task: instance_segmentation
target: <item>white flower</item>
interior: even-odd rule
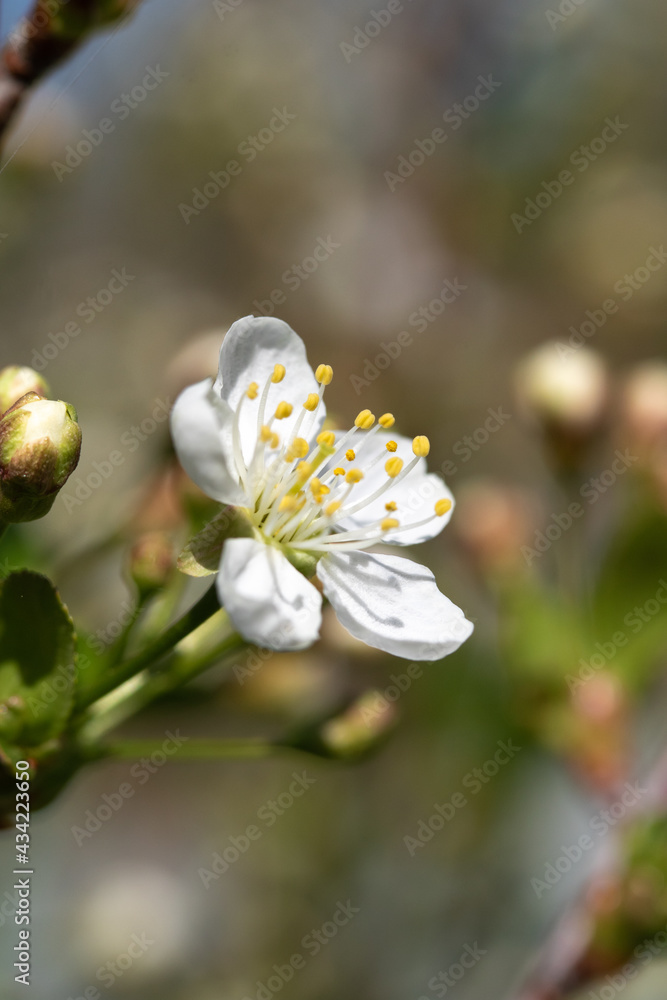
[[[303,342],[287,324],[277,319],[248,317],[233,323],[222,344],[217,380],[207,379],[187,388],[176,401],[171,416],[171,430],[178,456],[188,475],[214,500],[242,509],[249,522],[248,537],[226,538],[216,581],[219,597],[236,629],[249,641],[274,650],[303,649],[317,640],[321,622],[321,593],[306,577],[316,574],[341,623],[357,638],[389,653],[417,660],[436,660],[454,651],[473,631],[463,612],[438,591],[432,572],[410,560],[364,551],[377,543],[407,545],[433,538],[449,519],[454,500],[440,478],[426,471],[427,437],[411,439],[389,434],[395,420],[390,413],[376,419],[367,409],[361,412],[348,432],[321,431],[325,418],[324,391],[334,375],[330,366],[320,365],[314,374],[308,363]]]

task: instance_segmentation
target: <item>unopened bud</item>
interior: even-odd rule
[[[169,580],[175,568],[174,550],[168,535],[161,531],[153,531],[145,534],[136,541],[131,550],[129,561],[129,573],[142,596],[148,596],[163,588]]]
[[[608,383],[606,367],[598,354],[588,348],[568,349],[554,342],[544,345],[527,356],[518,367],[516,375],[516,386],[519,403],[526,414],[545,426],[558,425],[576,432],[586,432],[601,423],[607,398]]]
[[[658,360],[640,365],[630,375],[623,389],[621,404],[621,417],[625,434],[632,447],[638,449],[643,456],[653,452],[657,448],[664,448],[667,443],[667,364]]]
[[[49,391],[47,384],[40,374],[28,367],[15,365],[0,370],[0,414],[4,413],[16,402],[28,392],[32,392],[40,396],[47,396]]]
[[[78,464],[81,445],[81,433],[74,408],[64,402],[45,399],[34,392],[27,392],[0,419],[0,521],[7,523],[28,521],[43,517],[50,509],[56,496]]]
[[[379,747],[397,722],[398,715],[394,704],[378,691],[374,690],[364,693],[339,715],[327,721],[321,728],[320,739],[331,756],[338,758],[350,758],[362,756]]]

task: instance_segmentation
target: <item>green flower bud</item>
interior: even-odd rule
[[[0,370],[0,414],[5,412],[22,397],[29,392],[33,392],[40,396],[47,396],[49,391],[46,381],[34,370],[25,366],[12,365]]]
[[[131,550],[129,560],[129,573],[142,596],[149,596],[159,590],[167,584],[175,569],[175,557],[173,547],[168,535],[160,530],[144,534],[136,541]]]
[[[81,445],[81,433],[75,409],[64,402],[45,399],[34,392],[27,392],[0,419],[0,521],[7,523],[29,521],[45,516],[50,509],[56,496],[78,464]]]

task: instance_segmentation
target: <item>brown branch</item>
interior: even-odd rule
[[[0,52],[0,141],[31,86],[59,62],[76,49],[92,30],[120,20],[139,0],[36,0],[31,12],[17,25]]]

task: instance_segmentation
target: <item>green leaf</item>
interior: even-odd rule
[[[46,577],[30,571],[20,571],[12,574],[0,584],[0,739],[4,744],[25,747],[36,746],[62,733],[72,708],[76,675],[74,625],[56,590]]]
[[[220,511],[198,534],[193,537],[180,554],[177,563],[178,569],[184,574],[195,577],[204,577],[218,572],[224,540],[233,537],[252,537],[254,532],[251,523],[240,509],[229,506]]]

